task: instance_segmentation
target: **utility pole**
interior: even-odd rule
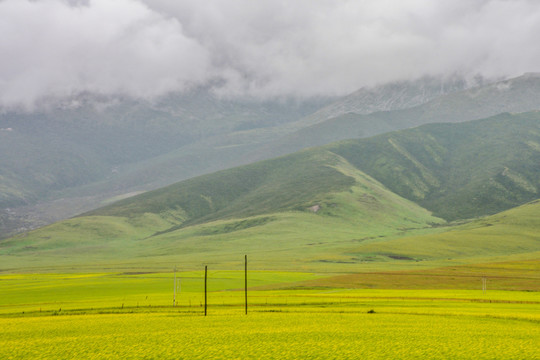
[[[175,264],[174,271],[174,282],[173,299],[173,307],[177,306],[176,305],[176,290],[177,286],[176,277],[176,266]]]
[[[205,266],[205,273],[204,290],[205,303],[204,308],[204,316],[207,316],[207,266]]]
[[[245,312],[246,316],[248,312],[248,306],[247,283],[247,255],[245,255]]]

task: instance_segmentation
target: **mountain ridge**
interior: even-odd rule
[[[308,146],[319,146],[341,140],[368,137],[387,132],[414,127],[429,123],[460,122],[482,119],[502,113],[520,113],[530,111],[540,110],[540,73],[528,73],[519,77],[486,84],[480,86],[449,93],[433,98],[427,102],[413,107],[403,109],[387,111],[380,111],[368,114],[358,114],[350,112],[322,121],[316,122],[285,136],[278,140],[268,144],[259,151],[261,153],[271,153],[277,156],[296,151]],[[258,152],[252,158],[260,157]]]
[[[157,194],[162,194],[168,201],[179,196],[173,195],[175,191],[186,192],[185,196],[192,196],[192,192],[202,192],[220,186],[224,192],[242,178],[247,180],[251,177],[264,180],[259,185],[272,176],[272,171],[286,171],[295,184],[292,189],[297,190],[301,180],[306,179],[315,184],[323,175],[312,170],[302,173],[304,160],[308,163],[329,151],[350,163],[358,170],[366,173],[400,196],[419,203],[437,213],[437,202],[444,198],[443,207],[448,201],[456,207],[453,214],[444,211],[448,220],[471,218],[497,212],[531,201],[537,197],[540,187],[540,148],[540,111],[519,114],[502,114],[490,118],[460,123],[428,124],[416,128],[392,132],[365,139],[347,140],[319,148],[313,148],[277,158],[198,177],[158,190],[127,199],[91,213],[97,213],[144,199],[146,203]],[[498,195],[497,189],[506,189],[508,193],[502,192],[499,204],[496,200],[492,208],[487,206],[480,195],[477,206],[465,211],[465,203],[471,203],[471,193]],[[275,167],[278,163],[291,164],[279,170]],[[197,186],[188,191],[179,189],[192,184]],[[323,163],[318,165],[322,170],[329,167]],[[133,207],[123,213],[134,212]],[[464,210],[464,216],[455,215]],[[206,184],[207,180],[216,185]],[[470,201],[460,201],[461,197]],[[174,192],[167,196],[168,191]]]
[[[251,253],[261,268],[276,266],[295,269],[314,269],[323,265],[329,269],[350,269],[361,264],[378,268],[408,268],[418,261],[428,267],[441,265],[451,252],[457,261],[468,261],[466,252],[444,248],[442,241],[423,255],[418,248],[414,254],[406,248],[406,238],[422,243],[464,222],[482,223],[484,217],[528,203],[536,209],[540,186],[540,111],[520,114],[504,114],[486,119],[460,123],[430,124],[364,139],[348,140],[194,178],[125,199],[85,214],[0,242],[0,256],[6,267],[37,265],[44,266],[52,261],[69,266],[86,261],[93,264],[146,262],[173,263],[181,258],[185,266],[193,266],[204,259],[224,265],[230,256]],[[487,246],[484,239],[478,243],[494,256],[503,256],[502,249],[510,249],[517,257],[538,250],[533,237],[525,242]],[[467,244],[460,240],[456,245],[462,248]],[[534,233],[535,222],[531,222],[530,233]],[[504,219],[504,214],[493,218]]]
[[[0,121],[0,129],[12,129],[0,132],[0,152],[5,155],[0,162],[0,184],[3,207],[0,211],[0,228],[4,236],[15,229],[23,230],[41,225],[99,207],[112,199],[154,189],[198,175],[291,153],[303,148],[317,146],[348,138],[365,137],[405,127],[416,126],[419,120],[434,122],[441,121],[434,105],[362,115],[347,114],[325,121],[300,116],[328,101],[323,99],[307,103],[282,100],[261,105],[253,101],[237,102],[224,100],[220,103],[202,90],[201,94],[195,92],[181,101],[174,98],[162,98],[161,102],[144,104],[96,99],[104,104],[99,122],[93,120],[92,99],[74,98],[57,111],[51,127],[50,115],[42,117],[26,114],[20,120],[29,127],[34,123],[39,125],[25,136],[13,122],[6,122],[6,113]],[[403,96],[403,87],[408,83],[387,85],[387,89],[396,88],[385,95],[385,86],[375,89],[365,89],[333,103],[341,111],[368,104],[370,99],[376,99],[375,107],[406,106],[429,99],[442,92],[436,88],[437,79],[421,79],[410,83],[410,96]],[[482,87],[520,88],[527,93],[526,82],[536,92],[537,75],[529,75]],[[173,119],[184,117],[187,132],[175,130]],[[444,92],[465,86],[458,76]],[[125,126],[139,129],[124,131],[120,142],[115,136]],[[81,128],[75,130],[69,121],[74,118],[79,119]],[[529,95],[525,97],[531,101],[527,106],[538,108],[535,104],[537,97]],[[221,122],[217,129],[204,133],[215,121]],[[456,113],[457,104],[450,102],[447,110]],[[442,95],[447,99],[460,98],[454,93]],[[428,89],[426,96],[414,97],[423,89]],[[360,105],[354,100],[358,93],[363,94],[360,98]],[[91,150],[94,142],[98,144],[98,151]],[[311,120],[318,123],[309,126]],[[207,120],[197,121],[202,116]]]

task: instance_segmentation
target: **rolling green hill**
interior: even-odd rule
[[[243,217],[310,206],[310,202],[319,195],[347,189],[354,184],[354,178],[346,175],[334,168],[339,161],[338,157],[326,151],[316,150],[302,152],[268,161],[222,171],[188,180],[151,192],[146,193],[97,210],[86,215],[130,216],[148,213],[159,213],[173,209],[183,209],[188,223],[205,221],[231,217]]]
[[[521,114],[504,114],[488,119],[457,124],[433,124],[365,139],[346,141],[327,146],[325,149],[344,158],[358,169],[368,174],[399,195],[416,202],[448,220],[462,219],[491,214],[537,199],[540,179],[540,112]],[[342,181],[332,178],[337,172],[331,174],[321,165],[330,159],[318,150],[313,149],[270,161],[233,169],[193,179],[113,205],[95,213],[100,214],[144,212],[156,213],[174,206],[191,209],[189,216],[209,220],[230,216],[242,217],[286,209],[282,197],[288,198],[290,207],[303,200],[301,196],[331,189]],[[318,168],[312,166],[312,161],[319,161]],[[270,193],[280,187],[280,194]],[[257,202],[257,210],[253,210],[253,204]],[[212,205],[208,202],[207,198],[212,198]]]
[[[431,124],[408,130],[390,133],[366,139],[347,141],[332,145],[328,149],[344,157],[355,166],[378,180],[395,193],[413,201],[430,210],[437,216],[450,220],[470,218],[499,212],[538,198],[540,186],[540,111],[521,114],[504,114],[487,119],[457,124]]]
[[[430,231],[432,225],[444,222],[415,204],[392,193],[375,180],[354,168],[340,157],[324,149],[315,149],[280,158],[203,176],[130,198],[73,219],[67,220],[0,242],[0,256],[3,268],[43,266],[53,263],[58,265],[115,263],[119,266],[149,266],[156,263],[180,261],[187,267],[204,261],[226,263],[248,251],[260,268],[272,267],[292,269],[305,266],[306,258],[316,263],[341,262],[329,249],[373,238],[398,235],[410,231]]]
[[[487,119],[456,124],[431,124],[412,129],[389,133],[370,138],[339,142],[320,149],[315,148],[272,160],[232,169],[188,180],[159,190],[134,197],[98,210],[89,214],[120,215],[154,213],[180,208],[185,211],[187,224],[224,218],[249,216],[304,207],[317,194],[342,190],[351,185],[353,181],[334,169],[337,154],[360,171],[366,173],[400,196],[416,202],[447,220],[464,219],[495,213],[537,199],[540,186],[540,111],[521,114],[504,114]]]
[[[414,266],[437,266],[448,261],[467,261],[471,258],[526,254],[537,250],[537,236],[505,244],[503,236],[489,247],[484,241],[471,242],[465,237],[458,242],[448,244],[431,237],[410,237],[445,232],[453,227],[443,220],[463,219],[493,214],[537,199],[540,177],[540,112],[513,115],[505,114],[483,120],[454,124],[433,124],[364,139],[345,141],[319,148],[308,149],[291,155],[201,176],[113,203],[103,208],[0,242],[0,259],[4,270],[20,267],[56,265],[113,266],[119,268],[169,266],[177,262],[192,267],[205,262],[225,265],[246,253],[251,254],[256,268],[350,271],[360,265],[365,269],[390,269]],[[507,225],[509,239],[523,232],[534,234],[538,227],[534,218],[536,203],[499,218],[526,219],[517,229]]]
[[[466,224],[455,226],[442,233],[417,236],[412,236],[389,240],[381,243],[361,244],[351,251],[349,255],[357,257],[385,255],[403,259],[427,261],[443,261],[447,260],[447,264],[474,263],[500,261],[512,259],[538,259],[540,255],[540,200],[536,200],[530,203],[487,217],[476,220]]]

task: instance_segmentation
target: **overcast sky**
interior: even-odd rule
[[[470,76],[479,73],[485,76],[513,76],[530,71],[540,71],[540,1],[534,0],[166,0],[0,0],[0,104],[4,106],[31,105],[42,97],[66,96],[86,91],[108,94],[123,93],[135,96],[150,97],[219,80],[218,92],[226,95],[281,96],[341,95],[362,87],[392,81],[431,75],[458,73]]]

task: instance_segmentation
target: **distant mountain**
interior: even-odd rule
[[[540,110],[540,74],[530,73],[517,78],[501,81],[464,90],[445,94],[420,105],[410,108],[398,110],[377,112],[368,114],[350,112],[300,129],[293,133],[287,135],[261,149],[254,157],[258,157],[262,153],[272,153],[275,157],[311,146],[318,146],[341,140],[368,137],[386,132],[409,128],[428,123],[459,122],[485,118],[505,112],[518,113],[536,110]]]
[[[99,99],[89,98],[73,99],[67,104],[56,104],[55,108],[29,113],[6,112],[0,115],[0,135],[3,139],[0,143],[0,169],[4,178],[8,179],[7,184],[22,184],[12,191],[3,192],[0,201],[1,207],[18,205],[34,201],[50,191],[86,184],[112,176],[117,173],[120,167],[149,159],[214,136],[223,136],[239,129],[264,128],[292,121],[320,106],[318,101],[300,103],[282,101],[268,102],[230,101],[216,98],[207,92],[201,90],[185,95],[170,96],[154,103],[129,99]]]
[[[212,256],[221,258],[249,250],[261,256],[261,264],[279,260],[282,255],[293,262],[323,261],[338,264],[401,258],[400,252],[376,250],[376,242],[428,232],[440,232],[444,220],[460,220],[494,214],[540,198],[540,111],[521,114],[503,114],[491,118],[461,123],[430,124],[364,139],[349,140],[277,158],[201,176],[125,199],[74,218],[1,242],[0,259],[13,266],[13,260],[44,264],[52,258],[66,264],[82,260],[65,255],[75,252],[84,252],[86,261],[143,261],[171,261],[180,257],[188,262]],[[419,251],[413,258],[422,262]],[[458,258],[469,256],[460,250]]]
[[[465,219],[499,212],[525,203],[540,197],[540,111],[519,114],[502,114],[486,119],[461,123],[429,124],[416,128],[393,132],[369,138],[345,141],[325,146],[323,149],[342,158],[356,169],[369,175],[400,196],[415,202],[448,220]],[[130,198],[95,211],[89,214],[129,216],[133,214],[158,213],[172,209],[183,209],[188,223],[220,219],[224,217],[240,217],[258,215],[280,210],[307,207],[301,202],[311,200],[319,194],[344,190],[355,182],[334,169],[335,164],[326,161],[319,148],[315,148],[272,160],[257,163],[195,178],[158,190]]]
[[[372,87],[362,88],[343,98],[335,101],[303,119],[304,122],[312,124],[317,123],[343,115],[351,113],[358,114],[369,114],[377,112],[398,110],[410,108],[429,102],[429,101],[447,94],[464,90],[471,87],[484,85],[485,79],[478,77],[470,82],[458,75],[453,76],[443,77],[425,76],[413,81],[399,81]]]
[[[154,171],[162,156],[181,149],[187,149],[180,155],[192,153],[191,146],[195,144],[204,149],[215,144],[215,140],[236,133],[261,133],[265,136],[272,136],[274,128],[298,119],[327,103],[329,99],[315,99],[300,101],[283,99],[270,101],[248,100],[229,100],[216,97],[205,89],[196,89],[186,94],[172,94],[153,102],[124,98],[110,98],[87,94],[46,104],[32,112],[6,110],[0,113],[0,215],[0,230],[4,234],[18,227],[42,225],[43,215],[34,205],[49,202],[48,213],[75,215],[81,208],[87,210],[99,206],[100,202],[110,197],[161,186],[202,173],[240,164],[234,161],[234,155],[222,165],[208,165],[203,161],[179,159],[180,167],[177,171]],[[70,200],[63,202],[58,200],[74,197],[87,205],[81,206]],[[148,171],[153,171],[150,179],[143,174]],[[165,162],[162,169],[170,169]]]
[[[50,104],[38,112],[2,112],[0,118],[0,238],[13,231],[23,231],[90,210],[112,201],[200,175],[294,152],[304,148],[327,144],[338,140],[364,137],[432,122],[457,121],[493,115],[503,111],[527,111],[539,108],[540,78],[532,73],[518,78],[456,92],[470,84],[457,77],[444,80],[426,77],[416,81],[395,83],[362,90],[331,103],[329,99],[294,100],[286,99],[269,101],[221,99],[204,89],[196,89],[186,94],[173,94],[152,102],[121,98],[110,98],[86,94]],[[364,112],[399,109],[369,114],[357,114],[350,111]]]

